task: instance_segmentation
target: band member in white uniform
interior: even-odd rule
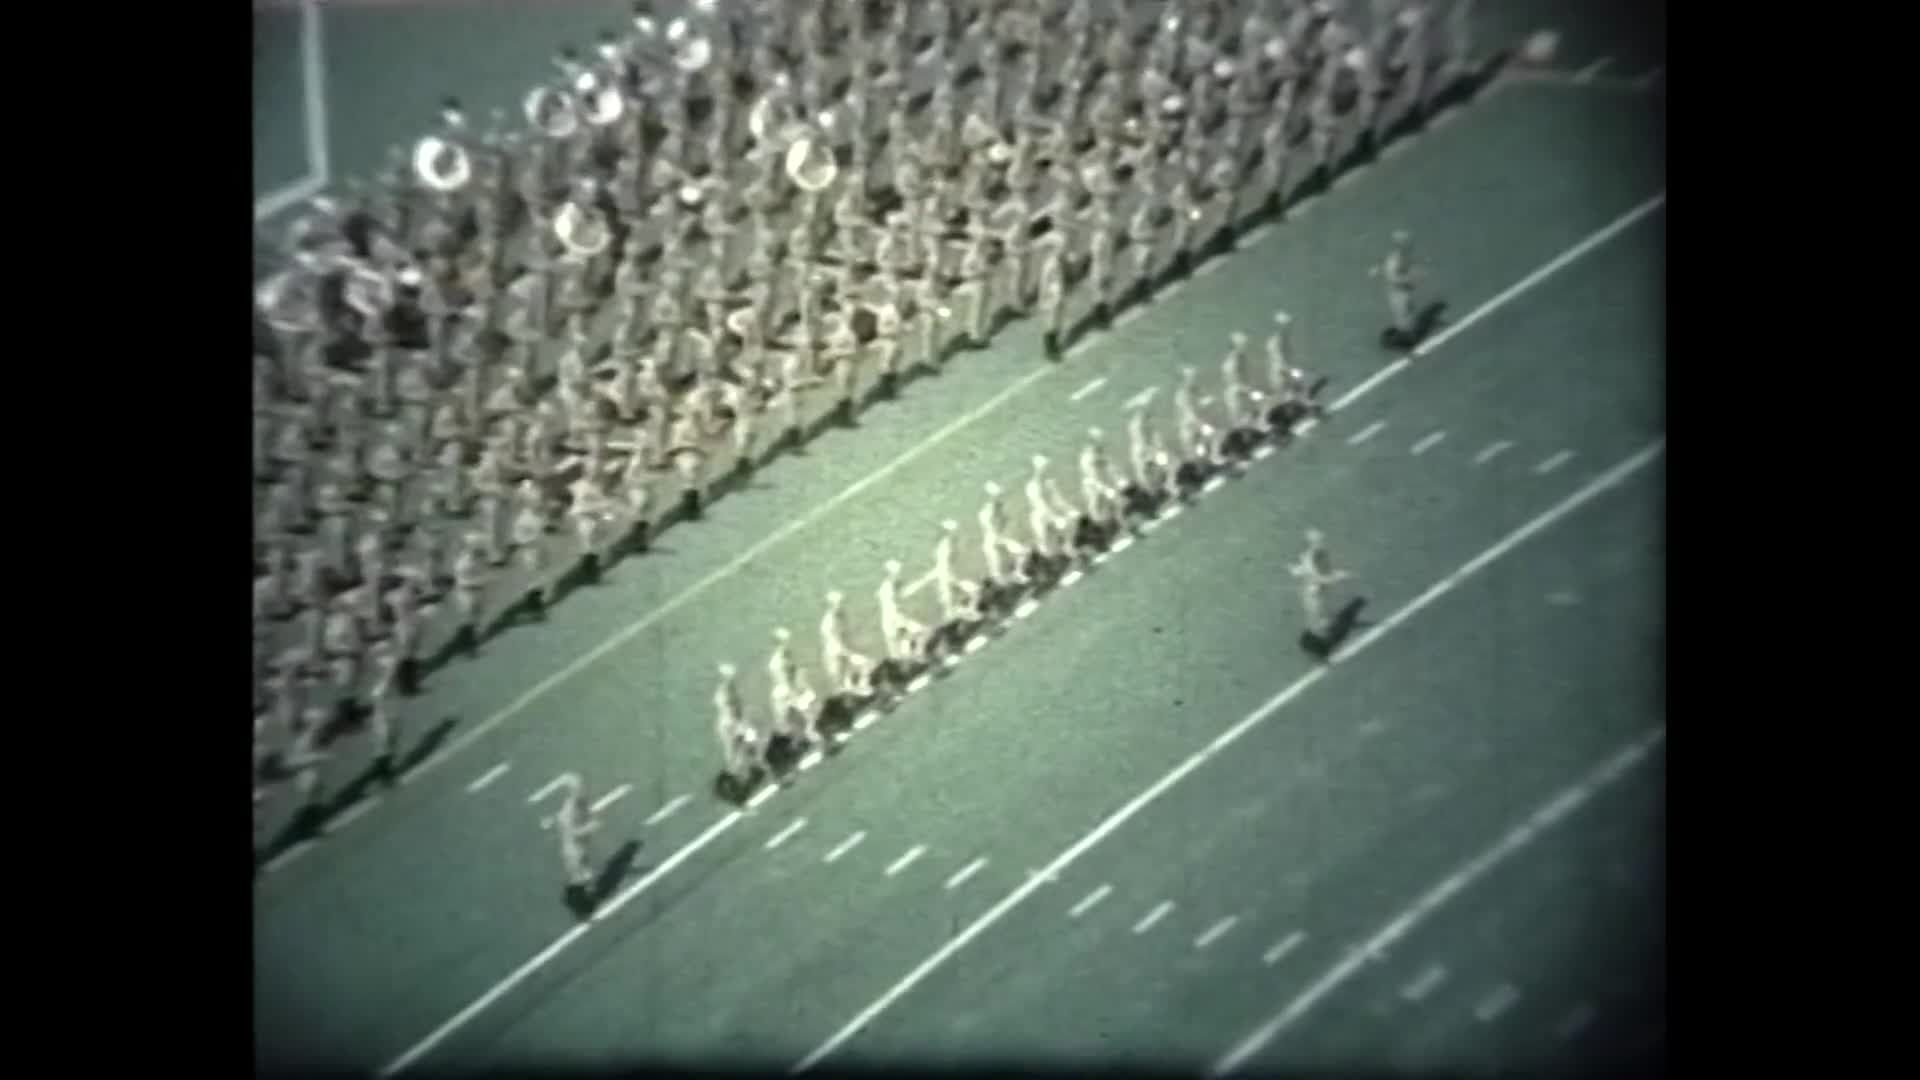
[[[561,802],[555,814],[542,820],[540,828],[556,832],[568,885],[576,890],[591,887],[593,876],[586,839],[601,827],[601,822],[593,816],[587,804],[583,783],[577,774],[567,773],[561,779]]]
[[[1349,576],[1348,571],[1335,569],[1321,533],[1317,530],[1307,530],[1308,547],[1289,570],[1299,583],[1302,606],[1308,632],[1317,636],[1324,634],[1327,628],[1324,593],[1327,586],[1346,580]]]
[[[986,500],[978,514],[983,554],[986,562],[988,581],[995,585],[1003,585],[1009,582],[1026,584],[1025,566],[1028,550],[1007,535],[1004,507],[1001,500],[1004,492],[997,483],[989,481],[985,486]],[[1009,555],[1012,559],[1011,567],[1004,561]]]
[[[899,604],[898,593],[899,580],[903,567],[899,560],[890,560],[885,564],[883,580],[876,593],[882,632],[888,657],[897,663],[908,663],[919,660],[923,654],[928,628],[904,613]]]
[[[1410,236],[1405,230],[1396,230],[1392,236],[1392,247],[1383,262],[1371,270],[1370,274],[1382,278],[1385,285],[1391,320],[1391,332],[1398,337],[1400,344],[1409,346],[1413,343],[1417,329],[1414,305],[1414,288],[1420,273],[1414,262]]]
[[[817,740],[815,725],[815,708],[817,701],[803,674],[794,662],[789,645],[791,635],[784,627],[774,630],[775,647],[768,661],[769,691],[771,714],[770,730],[773,734],[798,742],[811,744]]]

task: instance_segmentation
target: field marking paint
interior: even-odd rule
[[[1103,883],[1074,905],[1069,911],[1069,918],[1077,919],[1105,899],[1112,891],[1111,885]]]
[[[632,786],[628,784],[623,784],[607,793],[591,804],[591,811],[596,814],[601,812],[631,792]]]
[[[1435,964],[1427,969],[1403,988],[1400,995],[1409,1002],[1419,1002],[1426,997],[1444,981],[1447,975],[1447,969],[1442,965]]]
[[[1574,82],[1581,84],[1585,84],[1590,82],[1611,63],[1611,56],[1603,56],[1594,62],[1579,70],[1574,76]]]
[[[1103,376],[1092,380],[1075,391],[1068,399],[1072,402],[1078,402],[1093,393],[1106,384],[1107,378]]]
[[[1357,446],[1371,439],[1387,426],[1384,421],[1376,421],[1347,438],[1347,445],[1352,446]]]
[[[1163,901],[1132,927],[1132,934],[1143,934],[1149,930],[1175,908],[1173,901]]]
[[[1446,431],[1436,431],[1424,437],[1413,445],[1410,452],[1415,456],[1420,456],[1442,441],[1446,436]]]
[[[564,784],[568,774],[562,774],[555,777],[542,787],[528,797],[526,801],[530,805],[538,804],[559,790]]]
[[[647,826],[653,826],[671,816],[686,804],[690,799],[690,795],[682,794],[672,800],[646,819],[643,824]]]
[[[1195,940],[1194,945],[1195,950],[1204,950],[1214,943],[1232,929],[1238,923],[1238,916],[1228,916],[1218,921]]]
[[[969,879],[987,864],[988,859],[983,856],[977,858],[967,866],[950,877],[944,885],[944,890],[953,890]]]
[[[1473,460],[1474,466],[1482,466],[1488,463],[1501,454],[1513,448],[1514,443],[1502,440],[1492,443],[1477,454]]]
[[[1296,948],[1305,939],[1305,934],[1300,931],[1294,931],[1285,938],[1267,950],[1262,957],[1263,966],[1273,966]]]
[[[509,765],[504,762],[498,764],[479,777],[469,783],[466,790],[470,793],[476,793],[482,790],[501,777],[509,771]]]
[[[835,862],[841,857],[864,840],[867,833],[863,830],[854,832],[826,854],[823,861],[827,863]]]
[[[779,847],[796,834],[807,824],[807,818],[797,818],[767,841],[764,846],[766,850],[771,850]]]
[[[1508,1010],[1519,998],[1519,992],[1509,984],[1502,984],[1475,1008],[1475,1018],[1482,1023],[1490,1023]]]
[[[926,849],[925,845],[915,845],[886,869],[885,876],[892,877],[903,871],[924,854]]]

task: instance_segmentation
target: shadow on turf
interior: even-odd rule
[[[1429,303],[1416,313],[1414,329],[1410,338],[1389,327],[1382,331],[1381,340],[1383,346],[1394,351],[1410,352],[1416,349],[1445,323],[1446,300],[1436,300]]]
[[[621,885],[632,872],[642,844],[637,840],[628,840],[617,849],[590,886],[585,887],[567,886],[563,897],[570,911],[581,919],[589,918],[599,906],[614,896]]]
[[[1309,631],[1301,633],[1300,647],[1321,662],[1326,662],[1343,646],[1355,631],[1372,623],[1361,619],[1361,613],[1368,600],[1363,597],[1354,597],[1337,611],[1325,632],[1317,635]]]

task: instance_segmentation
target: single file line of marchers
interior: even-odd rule
[[[1330,667],[1317,667],[1295,681],[1114,813],[946,943],[796,1065],[792,1073],[807,1072],[846,1043],[980,935],[1177,784],[1315,684],[1475,574],[1568,515],[1635,476],[1660,457],[1665,447],[1662,436],[1462,566],[1333,655]],[[1390,924],[1396,934],[1404,932],[1431,904]],[[1339,968],[1322,982],[1322,995],[1352,972]],[[1463,870],[1440,899],[1444,900],[1474,875]],[[1260,1032],[1247,1045],[1265,1045]],[[1221,1069],[1231,1068],[1238,1059],[1229,1059]],[[1303,1005],[1282,1016],[1297,1016]],[[1496,848],[1497,857],[1503,857],[1507,848]]]
[[[1642,218],[1665,202],[1664,191],[1602,229],[1451,324],[1416,350],[1415,356],[1426,356],[1470,327]],[[410,1068],[470,1021],[541,968],[582,935],[592,923],[581,923],[568,931],[385,1067],[379,1075],[392,1076]],[[682,863],[738,823],[746,814],[738,810],[727,813],[594,914],[592,922],[604,922]],[[1330,405],[1330,411],[1343,410],[1405,368],[1407,360],[1402,357]],[[1373,639],[1365,636],[1354,644],[1349,653]],[[779,789],[770,787],[761,794],[768,798]],[[1300,428],[1304,433],[1314,422],[1310,420]],[[568,669],[584,665],[584,659]],[[1325,669],[1316,669],[1312,679]]]

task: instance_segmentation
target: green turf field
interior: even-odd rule
[[[1643,983],[1664,934],[1657,850],[1665,761],[1657,745],[1601,785],[1594,771],[1663,725],[1662,530],[1664,227],[1663,98],[1621,80],[1505,85],[1257,235],[1052,367],[1025,325],[794,455],[562,606],[547,624],[502,635],[480,661],[446,669],[404,714],[414,736],[443,729],[428,764],[274,866],[257,885],[255,1006],[262,1064],[509,1066],[659,1062],[791,1065],[882,1004],[828,1061],[931,1064],[993,1061],[1211,1066],[1298,999],[1324,985],[1250,1064],[1530,1065],[1663,1035],[1662,1005]],[[857,646],[876,653],[871,594],[888,557],[924,573],[940,519],[963,521],[962,573],[979,570],[972,521],[987,479],[1018,493],[1031,454],[1048,453],[1065,488],[1089,423],[1123,456],[1123,401],[1151,387],[1163,431],[1179,364],[1194,362],[1212,384],[1230,329],[1261,338],[1276,306],[1292,310],[1305,366],[1332,377],[1333,418],[1108,558],[766,802],[741,815],[710,797],[712,664],[732,660],[756,710],[771,628],[788,625],[808,664],[824,591],[845,589]],[[603,917],[580,930],[561,904],[559,858],[528,800],[566,769],[611,795],[601,854],[630,849]],[[1293,644],[1300,620],[1286,566],[1310,525],[1324,530],[1364,599],[1363,649],[1317,678]],[[1432,352],[1377,382],[1382,301],[1364,275],[1395,227],[1412,229],[1453,325]],[[1588,794],[1359,966],[1348,955],[1569,790]],[[1659,62],[1605,38],[1559,63],[1634,76]],[[1568,503],[1625,461],[1615,485]],[[348,784],[363,763],[346,759],[328,777]]]

